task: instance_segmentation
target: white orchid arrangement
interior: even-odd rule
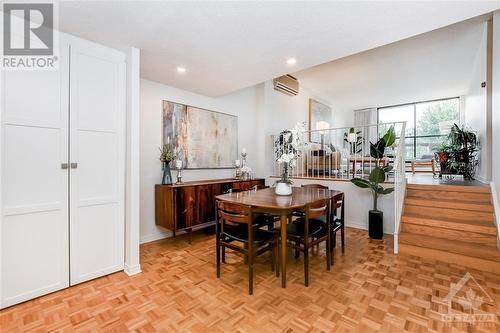
[[[297,159],[301,156],[302,150],[306,144],[303,137],[305,130],[305,123],[297,123],[293,128],[282,131],[277,138],[275,144],[275,153],[277,157],[277,163],[283,165],[282,178],[276,182],[281,182],[290,184],[292,183],[289,178],[289,173],[297,164]]]

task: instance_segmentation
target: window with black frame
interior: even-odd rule
[[[422,159],[426,159],[433,155],[438,145],[445,139],[454,123],[460,124],[460,101],[458,97],[456,98],[452,98],[414,103],[378,108],[378,123],[384,123],[406,121],[406,134],[405,138],[406,152],[406,160]],[[401,132],[396,129],[397,133]]]

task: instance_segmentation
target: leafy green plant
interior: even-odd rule
[[[364,142],[365,142],[361,131],[356,131],[355,128],[350,128],[346,133],[345,131],[344,136],[343,138],[344,142],[348,143],[350,148],[349,150],[350,154],[358,154],[362,152]],[[355,140],[351,141],[350,142],[349,135],[350,134],[355,134]]]
[[[164,144],[161,148],[160,146],[159,149],[160,153],[159,160],[164,163],[169,163],[175,159],[176,159],[178,155],[172,147],[172,146],[168,144]]]
[[[389,165],[383,167],[379,167],[379,161],[384,155],[386,148],[394,145],[396,138],[395,128],[391,126],[382,138],[381,138],[375,143],[370,142],[370,154],[372,158],[376,159],[376,167],[371,172],[368,179],[360,178],[359,177],[351,179],[351,182],[355,185],[361,188],[367,188],[372,191],[373,199],[373,210],[378,211],[378,196],[388,194],[394,191],[394,188],[385,188],[379,184],[385,182],[387,173],[391,171],[393,167]]]
[[[465,179],[473,180],[479,163],[478,155],[479,149],[479,141],[476,134],[465,126],[460,126],[454,124],[445,142],[442,143],[438,149],[439,152],[446,153],[448,156],[445,166],[446,171],[457,174],[463,175]]]

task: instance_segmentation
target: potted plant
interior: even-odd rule
[[[449,167],[457,173],[463,175],[465,179],[471,180],[474,179],[475,173],[479,162],[478,158],[479,146],[479,141],[476,134],[465,126],[460,127],[456,124],[454,124],[448,136],[449,146],[448,153],[449,151]]]
[[[170,144],[164,144],[163,146],[159,148],[160,152],[160,154],[159,158],[162,163],[162,168],[163,172],[162,183],[163,185],[168,184],[172,184],[172,177],[171,172],[170,163],[177,158],[177,155],[174,150]]]
[[[447,164],[449,157],[449,146],[444,143],[442,143],[437,147],[437,151],[436,154],[438,158],[440,164],[440,168],[441,172],[440,173],[440,177],[442,177],[442,173],[447,169]]]
[[[387,173],[391,171],[393,167],[389,165],[382,167],[379,166],[379,162],[384,156],[386,147],[392,146],[395,143],[396,137],[395,131],[393,126],[391,126],[384,136],[375,143],[370,142],[370,156],[375,159],[376,167],[371,172],[368,179],[360,178],[354,178],[350,181],[355,185],[361,188],[367,188],[371,190],[373,197],[373,209],[369,211],[369,237],[375,239],[382,239],[383,235],[383,212],[378,209],[378,199],[380,195],[384,195],[393,192],[394,188],[385,188],[380,185],[381,183],[385,182]]]
[[[292,182],[289,175],[293,167],[295,167],[297,159],[301,156],[302,150],[305,144],[303,140],[303,134],[305,130],[304,125],[298,122],[294,128],[282,131],[278,136],[275,143],[275,156],[277,156],[277,163],[282,165],[282,170],[281,177],[275,184],[275,191],[277,195],[292,195]]]

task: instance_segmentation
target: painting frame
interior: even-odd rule
[[[166,133],[166,110],[165,106],[169,103],[183,108],[187,118],[188,118],[187,114],[190,112],[201,112],[220,117],[226,117],[234,123],[234,131],[230,143],[232,146],[227,159],[226,164],[219,166],[190,166],[189,158],[190,154],[189,148],[185,149],[180,148],[177,139],[172,144],[175,150],[183,149],[183,157],[184,169],[191,170],[229,169],[234,169],[234,162],[238,157],[238,116],[231,114],[199,107],[192,105],[164,99],[162,100],[161,113],[162,145],[166,144],[165,140],[167,136]],[[186,135],[185,140],[189,134],[189,124],[186,125],[185,132],[181,135]],[[174,132],[174,124],[171,125],[172,132]]]
[[[309,142],[313,142],[312,130],[313,131],[317,129],[313,127],[313,122],[323,121],[327,118],[331,129],[332,125],[331,123],[333,116],[333,112],[331,106],[317,100],[313,98],[309,98],[308,109],[308,138]],[[327,113],[326,117],[323,117],[319,119],[315,118],[315,111],[317,111],[315,107],[319,107],[323,108],[321,112]]]

